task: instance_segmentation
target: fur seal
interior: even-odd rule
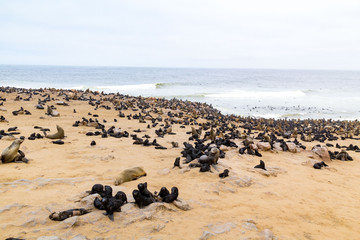
[[[51,139],[63,139],[64,137],[64,132],[63,128],[57,125],[56,124],[57,129],[57,133],[48,135],[45,135],[45,137]],[[43,133],[45,134],[45,132]]]
[[[104,195],[104,186],[101,184],[94,184],[90,192],[87,192],[91,194],[96,194],[96,193],[103,197]]]
[[[163,198],[168,195],[170,194],[170,193],[166,187],[162,187],[158,195],[159,196],[162,198]]]
[[[78,208],[80,209],[72,209],[64,211],[56,212],[51,213],[49,217],[51,220],[58,221],[62,221],[73,216],[78,216],[83,215],[89,213],[89,211],[83,208]]]
[[[140,167],[135,167],[133,168],[127,169],[122,172],[121,173],[119,177],[117,177],[114,184],[115,184],[115,186],[122,184],[122,183],[130,181],[135,180],[143,176],[146,176],[146,172]]]
[[[265,164],[262,160],[260,160],[260,164],[255,166],[254,168],[260,168],[266,171]]]
[[[96,197],[94,201],[94,207],[100,210],[105,210],[104,206],[101,200],[97,197]]]
[[[174,162],[174,164],[173,168],[178,167],[181,169],[180,164],[180,157],[177,157]]]
[[[323,167],[327,167],[328,165],[324,163],[324,161],[316,163],[312,166],[316,169],[321,169]]]
[[[351,161],[354,159],[343,149],[342,148],[341,152],[336,155],[336,159],[338,160],[345,161]]]
[[[106,197],[102,199],[102,203],[106,212],[104,215],[108,216],[111,221],[114,221],[113,213],[115,212],[119,212],[121,211],[122,201],[113,197],[107,198],[109,197]]]
[[[178,196],[179,192],[177,187],[172,187],[171,192],[170,194],[164,197],[162,201],[168,203],[170,203],[176,200]]]
[[[219,175],[220,178],[224,178],[228,177],[229,170],[227,169],[225,169],[222,174],[221,172]]]
[[[117,199],[121,200],[123,203],[123,204],[128,202],[127,199],[127,198],[126,194],[122,191],[118,191],[114,197]]]
[[[154,199],[152,198],[146,197],[141,194],[140,191],[135,189],[135,191],[134,189],[132,193],[134,200],[135,198],[135,203],[137,204],[139,208],[142,208],[149,205],[154,202]]]
[[[3,163],[7,163],[15,161],[22,161],[27,162],[27,159],[23,157],[25,157],[25,156],[23,152],[19,150],[20,146],[23,141],[22,139],[17,139],[13,141],[13,142],[10,146],[4,149],[1,155],[1,160]]]

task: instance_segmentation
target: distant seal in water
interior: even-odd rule
[[[22,139],[17,139],[13,141],[13,142],[10,146],[4,149],[1,155],[1,160],[3,163],[7,163],[15,161],[22,161],[27,162],[27,159],[23,157],[25,157],[25,156],[23,152],[19,150],[20,146],[23,141]]]
[[[135,180],[143,176],[146,176],[146,172],[140,167],[136,167],[128,169],[127,169],[120,173],[120,176],[116,178],[115,183],[114,183],[116,186],[122,184],[122,183],[130,181]]]
[[[72,209],[64,211],[56,212],[51,213],[49,217],[51,220],[58,221],[62,221],[66,219],[74,216],[78,216],[83,215],[89,213],[89,211],[83,208],[78,208],[80,209]]]
[[[63,128],[58,125],[56,126],[57,128],[57,133],[48,135],[45,135],[45,137],[51,139],[63,139],[64,137],[64,132]],[[45,134],[45,132],[43,133]]]
[[[260,168],[266,171],[265,164],[262,160],[260,160],[260,164],[255,166],[254,168]]]

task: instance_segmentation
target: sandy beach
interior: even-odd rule
[[[26,137],[20,148],[30,162],[0,164],[0,239],[11,237],[25,239],[181,239],[359,239],[360,191],[359,152],[347,151],[354,161],[326,160],[328,166],[318,170],[313,168],[314,163],[324,161],[311,149],[318,144],[332,143],[335,147],[327,147],[331,151],[339,151],[334,145],[346,146],[359,144],[359,140],[348,138],[322,142],[316,141],[306,142],[300,140],[300,134],[296,137],[307,149],[297,148],[296,153],[274,149],[269,151],[259,150],[263,157],[239,153],[239,148],[244,147],[242,138],[231,139],[240,147],[220,147],[226,154],[210,172],[199,172],[199,168],[189,168],[182,157],[183,142],[195,143],[189,139],[192,126],[198,130],[199,125],[183,124],[184,117],[191,117],[191,111],[179,114],[185,107],[169,109],[153,109],[157,100],[153,98],[142,99],[141,107],[147,105],[148,117],[144,122],[126,117],[119,117],[119,110],[115,110],[116,105],[129,104],[129,97],[110,102],[111,96],[107,95],[79,92],[77,96],[91,97],[100,101],[98,109],[85,101],[71,99],[67,100],[63,92],[45,90],[25,101],[30,95],[26,93],[0,92],[0,97],[6,99],[0,107],[0,113],[7,121],[0,121],[0,129],[8,133],[8,128],[17,127],[15,138]],[[90,213],[69,218],[63,221],[52,221],[48,216],[53,212],[92,205],[82,199],[95,183],[112,186],[114,193],[120,190],[126,192],[129,202],[114,214],[114,222],[92,206]],[[140,210],[133,202],[132,191],[142,182],[147,182],[149,191],[158,192],[163,185],[170,190],[175,185],[179,190],[179,198],[183,204],[180,208],[173,203],[154,203]],[[136,145],[131,137],[116,137],[87,136],[85,133],[99,131],[93,127],[85,126],[72,127],[76,121],[82,121],[82,117],[96,119],[108,129],[113,126],[141,138],[146,135],[168,149],[156,149],[152,146]],[[36,126],[50,129],[50,133],[56,132],[56,124],[65,130],[64,145],[57,145],[47,138],[28,140],[32,133],[44,135]],[[114,180],[124,169],[141,166],[148,175],[115,187]],[[134,99],[132,108],[120,111],[126,116],[138,114],[145,110],[139,108],[138,99]],[[168,134],[160,137],[155,133],[165,122],[167,118],[174,135]],[[13,142],[13,137],[3,136],[0,142],[1,152]],[[45,99],[45,93],[49,93],[51,100],[45,103],[43,110],[34,108],[39,99]],[[48,105],[54,105],[61,116],[55,117],[46,115]],[[209,120],[198,117],[197,123],[220,122],[219,115]],[[253,168],[261,159],[265,162],[267,171]],[[243,132],[244,121],[232,121],[238,131]],[[22,108],[31,112],[31,115],[19,114],[15,116],[11,113]],[[181,169],[172,167],[176,157],[181,157]],[[164,119],[153,128],[151,119],[160,116]],[[229,177],[222,179],[218,175],[225,169],[229,169]],[[256,137],[263,130],[254,130],[247,136]],[[68,106],[56,105],[57,101],[67,102]],[[177,142],[180,147],[173,147],[171,142]],[[59,238],[40,238],[45,236],[56,236]],[[178,115],[170,118],[168,112]],[[89,146],[94,139],[97,145]],[[199,138],[204,138],[204,129]],[[192,117],[200,114],[194,111]],[[254,139],[255,145],[261,140]],[[16,102],[17,95],[22,98]],[[106,109],[100,105],[111,107]]]

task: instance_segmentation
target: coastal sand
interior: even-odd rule
[[[237,148],[229,148],[224,159],[219,159],[218,169],[222,170],[227,168],[231,171],[228,178],[221,180],[217,171],[202,173],[196,168],[186,172],[177,168],[172,168],[175,158],[181,156],[182,143],[190,137],[186,132],[191,130],[190,126],[181,129],[179,124],[173,124],[173,131],[177,135],[167,135],[156,140],[168,149],[162,150],[132,144],[133,139],[95,136],[85,136],[86,132],[96,130],[87,126],[72,127],[73,123],[83,117],[89,118],[88,113],[97,114],[100,122],[107,119],[106,128],[116,126],[133,134],[133,130],[140,129],[145,130],[137,136],[148,134],[153,140],[156,136],[154,130],[159,128],[146,129],[151,120],[146,123],[118,117],[118,111],[101,109],[96,110],[85,101],[70,101],[68,106],[56,106],[61,115],[57,118],[45,115],[46,110],[38,110],[34,107],[39,97],[35,96],[30,102],[14,101],[17,94],[0,93],[0,97],[6,97],[7,101],[0,107],[7,110],[0,112],[9,122],[0,122],[0,129],[6,130],[10,127],[17,126],[22,136],[28,137],[33,132],[42,133],[33,126],[49,127],[53,133],[58,125],[63,126],[65,133],[64,145],[53,145],[50,139],[25,140],[20,148],[29,160],[29,164],[21,163],[0,164],[0,238],[19,237],[27,239],[36,239],[41,236],[57,236],[63,239],[71,239],[79,234],[90,239],[192,239],[239,239],[265,239],[265,235],[271,231],[276,239],[359,239],[360,233],[359,223],[360,209],[360,153],[349,152],[355,161],[331,161],[328,168],[316,170],[312,167],[312,162],[320,161],[320,158],[311,153],[310,149],[319,142],[304,143],[308,149],[299,153],[279,152],[262,152],[263,158],[239,154]],[[159,191],[162,186],[170,187],[177,186],[179,190],[179,197],[190,205],[192,210],[184,211],[169,204],[169,210],[160,208],[150,217],[137,218],[132,222],[127,221],[137,210],[132,203],[126,204],[123,211],[114,214],[115,221],[111,222],[100,210],[90,213],[94,220],[90,221],[87,215],[80,216],[73,226],[50,220],[48,216],[53,211],[67,210],[77,206],[75,202],[78,195],[88,190],[96,183],[113,186],[114,192],[122,189],[133,202],[131,194],[140,182],[147,182],[150,192]],[[114,180],[122,170],[140,165],[147,172],[147,176],[115,187]],[[266,176],[253,169],[260,159],[264,160],[268,169],[275,173],[270,176]],[[21,107],[29,111],[33,114],[13,116],[11,112]],[[359,140],[332,141],[341,145],[359,144]],[[1,139],[0,151],[10,145],[12,141]],[[179,148],[172,148],[171,141],[179,142]],[[96,146],[89,146],[92,140],[96,140]],[[125,114],[136,113],[128,109]],[[234,141],[240,146],[240,139]],[[63,99],[53,94],[59,101]],[[56,104],[53,100],[49,104]]]

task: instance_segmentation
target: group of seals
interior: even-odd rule
[[[114,197],[112,194],[113,190],[110,186],[106,185],[105,187],[101,184],[94,184],[90,192],[92,194],[96,194],[96,193],[100,195],[102,199],[101,200],[97,197],[95,198],[94,203],[95,208],[106,211],[105,215],[112,221],[114,221],[114,218],[113,213],[116,212],[120,212],[121,210],[121,206],[123,206],[126,202],[127,204],[127,197],[125,193],[121,191],[118,191]]]
[[[1,154],[1,159],[2,163],[19,162],[23,162],[27,163],[29,159],[25,158],[25,154],[19,149],[21,144],[24,141],[21,139],[15,139],[12,144],[6,148],[5,148]]]
[[[138,184],[138,189],[133,190],[132,194],[136,204],[137,204],[139,208],[144,208],[144,207],[149,205],[152,203],[160,201],[168,203],[170,203],[174,201],[178,198],[179,192],[178,188],[176,187],[172,187],[171,192],[171,194],[166,187],[162,187],[159,193],[160,194],[154,194],[150,192],[147,188],[147,182],[144,183],[142,183]]]

